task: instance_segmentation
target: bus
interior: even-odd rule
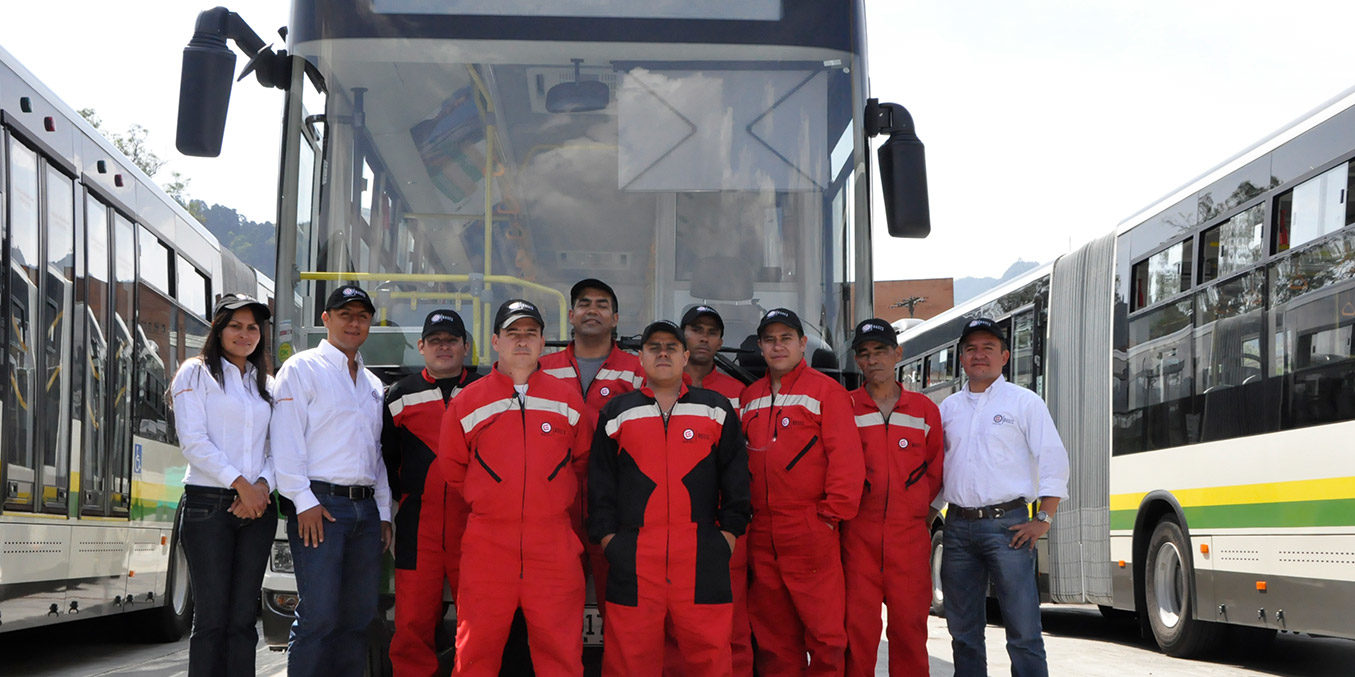
[[[1044,396],[1071,457],[1070,491],[1048,536],[1038,545],[1038,577],[1047,602],[1098,604],[1107,615],[1132,611],[1164,652],[1178,656],[1203,655],[1230,634],[1263,643],[1280,631],[1355,638],[1355,623],[1346,611],[1355,605],[1355,437],[1355,205],[1347,197],[1355,185],[1355,92],[1354,88],[1246,150],[1080,248],[903,333],[899,380],[938,401],[962,387],[956,340],[965,322],[978,316],[996,319],[1011,339],[1007,379]],[[945,606],[934,579],[934,607]],[[939,561],[940,537],[933,539],[933,561]]]
[[[218,245],[218,240],[83,119],[6,52],[0,48],[0,197],[5,275],[0,283],[5,321],[0,329],[3,402],[0,406],[0,536],[5,549],[0,565],[0,632],[119,613],[144,626],[146,636],[168,641],[183,635],[191,618],[192,600],[186,563],[174,529],[186,463],[177,445],[166,389],[179,363],[198,353],[208,331],[211,301],[217,293],[267,291],[272,283]]]
[[[749,345],[762,311],[781,305],[799,311],[814,347],[814,366],[848,379],[852,362],[846,350],[854,323],[872,315],[870,137],[885,134],[878,161],[891,235],[924,236],[928,228],[923,150],[906,109],[868,98],[863,1],[779,0],[657,2],[516,0],[432,3],[413,0],[295,0],[284,50],[275,52],[237,15],[222,8],[201,13],[185,54],[180,96],[178,149],[188,154],[218,155],[236,57],[226,41],[235,41],[260,84],[285,90],[278,213],[277,360],[319,344],[323,296],[338,283],[359,282],[373,294],[378,313],[362,355],[387,379],[423,363],[414,348],[423,317],[431,308],[453,307],[466,319],[476,364],[489,365],[492,312],[504,300],[523,296],[542,307],[552,340],[567,340],[567,289],[580,278],[601,277],[617,291],[621,335],[635,335],[652,319],[678,318],[691,303],[711,304],[724,316],[727,346]],[[737,352],[727,368],[756,375],[759,359]],[[289,561],[281,542],[274,562]]]

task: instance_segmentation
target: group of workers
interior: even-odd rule
[[[874,675],[886,606],[889,674],[927,675],[926,620],[931,600],[930,525],[948,501],[941,576],[957,675],[986,675],[982,625],[990,580],[1002,606],[1014,674],[1046,674],[1033,549],[1066,493],[1067,456],[1041,399],[1001,377],[1009,354],[1002,329],[986,318],[968,322],[960,338],[960,359],[969,383],[940,406],[894,380],[900,353],[892,326],[876,318],[858,324],[850,346],[865,384],[852,392],[806,363],[807,338],[797,313],[782,307],[765,312],[756,328],[766,374],[748,386],[715,368],[725,329],[717,309],[696,304],[676,323],[660,319],[644,327],[637,356],[621,349],[615,339],[619,308],[615,291],[599,279],[573,285],[567,318],[574,334],[564,350],[544,356],[546,323],[539,309],[527,299],[510,300],[497,309],[490,339],[497,361],[482,375],[463,365],[471,343],[462,319],[450,309],[430,312],[417,345],[425,366],[384,391],[358,353],[376,309],[364,290],[347,284],[330,293],[322,315],[328,338],[289,359],[259,398],[271,398],[270,453],[260,467],[213,466],[214,500],[229,507],[228,523],[239,530],[262,518],[272,487],[283,497],[300,599],[290,641],[290,675],[360,674],[367,626],[375,614],[381,552],[394,540],[396,627],[389,654],[397,675],[436,675],[444,584],[452,589],[456,612],[455,675],[497,675],[518,660],[539,675],[581,675],[586,574],[591,571],[604,624],[604,675]],[[195,621],[189,662],[210,654],[221,664],[243,643],[229,620]],[[195,395],[186,378],[191,361],[174,381],[176,409]],[[190,468],[222,450],[185,441]],[[262,325],[267,307],[238,298],[221,316],[249,309]]]

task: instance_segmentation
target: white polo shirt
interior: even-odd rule
[[[324,339],[318,347],[295,354],[285,362],[276,377],[274,389],[274,410],[270,428],[273,459],[280,493],[293,501],[298,514],[316,505],[318,501],[310,488],[310,481],[315,480],[341,485],[374,487],[377,506],[382,521],[390,521],[391,493],[379,443],[382,426],[383,383],[366,368],[359,353],[357,379],[350,377],[347,355]]]
[[[276,482],[267,440],[271,408],[258,392],[255,367],[248,363],[244,372],[225,359],[221,359],[222,382],[215,380],[201,357],[185,360],[176,373],[171,386],[176,428],[183,454],[188,463],[184,484],[228,489],[238,476],[253,484],[262,477],[272,489]],[[271,376],[268,382],[271,393]]]
[[[1042,496],[1066,498],[1069,472],[1068,456],[1044,401],[1032,391],[1010,383],[1001,376],[982,393],[969,392],[968,386],[945,399],[939,407],[945,442],[945,462],[943,466],[943,488],[936,505],[947,502],[955,506],[970,508],[1001,504],[1019,498],[1031,502]]]

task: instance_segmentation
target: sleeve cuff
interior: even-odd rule
[[[299,514],[320,504],[311,490],[308,488],[297,494],[292,500],[295,506],[296,513]]]

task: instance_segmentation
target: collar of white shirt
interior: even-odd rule
[[[319,345],[320,354],[327,360],[339,367],[347,369],[349,357],[326,339],[322,339]],[[365,368],[365,363],[360,352],[356,356],[358,370]]]

